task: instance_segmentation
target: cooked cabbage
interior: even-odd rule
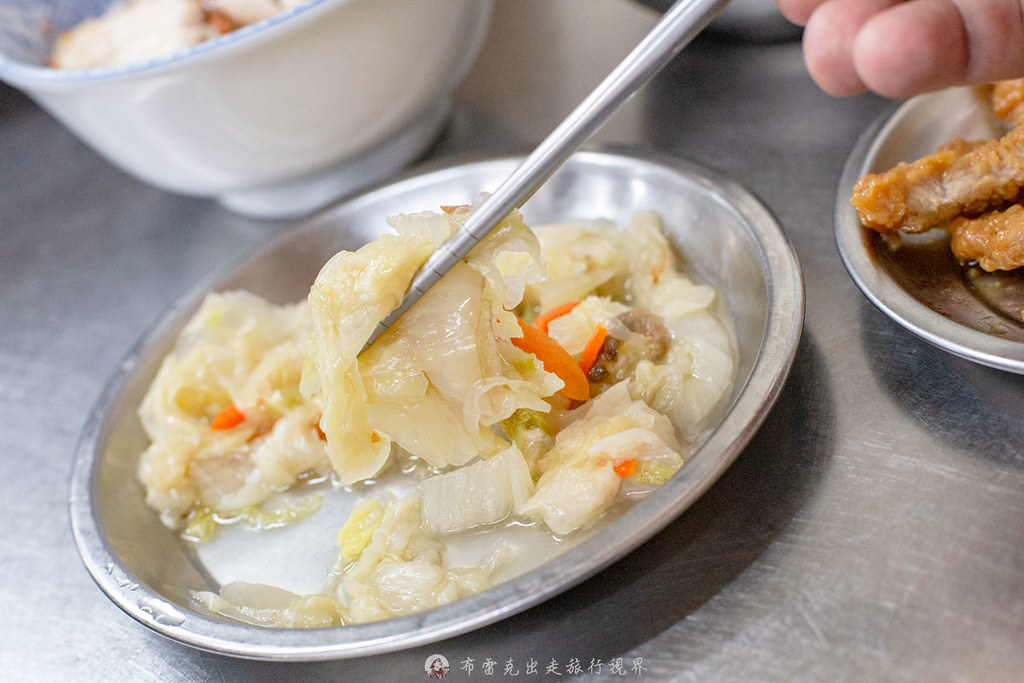
[[[678,456],[680,449],[671,421],[643,402],[630,397],[628,383],[619,383],[576,411],[571,422],[556,435],[553,447],[539,462],[540,473],[534,494],[517,510],[520,514],[543,521],[555,534],[568,534],[593,521],[616,500],[623,478],[614,467],[630,459],[638,463],[663,460],[665,456]]]
[[[491,577],[496,568],[507,559],[507,549],[499,546],[490,558],[477,567],[460,568],[448,566],[443,544],[421,525],[420,499],[416,494],[386,503],[381,520],[355,562],[345,567],[334,590],[334,596],[341,607],[347,623],[360,623],[409,614],[451,602],[461,597],[484,590],[491,585]]]
[[[302,475],[326,474],[330,470],[324,443],[317,430],[320,409],[316,401],[304,401],[298,390],[310,327],[309,309],[305,302],[292,306],[276,306],[243,291],[209,295],[182,332],[173,351],[164,360],[139,409],[139,417],[151,444],[139,459],[138,476],[146,488],[148,504],[159,511],[166,524],[181,525],[191,510],[205,506],[216,512],[229,513],[262,502],[274,492],[291,488]],[[235,427],[219,430],[211,429],[211,420],[230,405],[239,409],[246,419]]]
[[[270,627],[297,628],[321,628],[342,625],[342,617],[339,605],[331,597],[319,594],[301,595],[271,585],[245,582],[232,582],[221,587],[220,592],[198,591],[193,596],[197,603],[211,612],[227,616],[244,623]]]
[[[590,295],[585,297],[567,314],[551,321],[548,326],[549,334],[555,339],[572,355],[578,356],[582,353],[596,326],[602,323],[607,323],[619,315],[633,309],[627,305],[609,298]]]
[[[430,478],[420,483],[418,489],[421,496],[424,526],[434,532],[443,533],[457,532],[501,521],[523,505],[532,492],[533,482],[528,465],[517,447],[513,446],[487,460],[481,459],[469,465]]]
[[[194,540],[207,540],[223,522],[272,527],[316,512],[320,500],[308,495],[289,507],[269,507],[273,495],[331,473],[331,487],[360,498],[345,520],[328,521],[336,532],[337,562],[320,593],[301,595],[259,584],[235,583],[196,597],[207,609],[251,623],[299,628],[372,621],[440,606],[490,586],[513,553],[503,541],[512,525],[541,529],[551,543],[601,522],[604,513],[665,483],[687,460],[728,399],[735,371],[735,343],[716,291],[682,274],[656,214],[639,212],[624,233],[605,222],[562,224],[531,231],[515,211],[367,350],[361,351],[375,326],[398,304],[418,267],[473,212],[475,204],[389,218],[395,232],[327,261],[302,305],[277,307],[244,292],[210,296],[186,328],[139,409],[152,444],[140,458],[139,473],[151,505]],[[455,566],[448,554],[462,540],[491,544],[466,567]]]
[[[377,498],[367,498],[358,502],[339,532],[338,537],[338,544],[341,551],[341,561],[346,562],[352,561],[358,558],[383,520],[384,510],[383,504]]]
[[[672,249],[662,232],[661,217],[651,212],[640,212],[630,221],[625,253],[630,273],[624,287],[625,296],[631,298],[636,307],[659,314],[673,336],[667,361],[659,365],[644,363],[637,367],[633,381],[635,393],[657,410],[669,416],[686,440],[695,440],[708,428],[728,396],[735,373],[735,342],[731,332],[715,309],[716,293],[711,286],[695,284],[674,269]]]
[[[548,269],[548,276],[545,280],[528,287],[524,301],[524,310],[535,314],[582,298],[599,290],[623,272],[622,249],[625,240],[621,232],[612,225],[600,223],[580,224],[567,223],[544,226],[535,229]]]
[[[639,362],[632,372],[633,391],[656,409],[670,416],[680,433],[689,441],[697,439],[711,424],[728,397],[735,372],[735,344],[731,329],[725,322],[715,289],[707,285],[694,283],[676,268],[674,252],[664,235],[662,218],[654,212],[638,211],[624,232],[600,223],[544,226],[536,230],[549,268],[549,280],[527,287],[524,311],[532,304],[534,312],[581,299],[572,312],[551,322],[548,331],[572,353],[580,353],[595,323],[614,319],[626,301],[629,309],[657,315],[672,334],[667,359],[657,363]]]
[[[323,498],[318,494],[313,494],[296,501],[269,509],[254,505],[247,506],[227,514],[217,512],[213,509],[205,506],[195,511],[189,516],[187,524],[182,534],[188,541],[203,542],[212,539],[220,524],[241,523],[259,530],[279,528],[299,521],[319,511]]]
[[[369,400],[356,357],[379,321],[399,304],[414,272],[433,250],[432,242],[414,235],[385,235],[355,252],[339,252],[323,267],[310,291],[309,300],[314,323],[301,389],[305,397],[320,396],[323,412],[319,425],[327,438],[329,460],[344,482],[351,483],[375,475],[390,455],[392,438],[371,426],[369,415]],[[394,373],[400,394],[414,396],[415,387],[426,389],[426,381],[411,368],[405,373]]]
[[[328,452],[339,479],[348,484],[374,476],[388,460],[393,444],[437,467],[463,465],[479,455],[486,457],[505,449],[508,443],[490,428],[521,408],[549,411],[545,398],[561,388],[562,381],[530,360],[530,356],[514,346],[510,339],[522,335],[505,289],[505,275],[493,264],[497,255],[511,250],[539,257],[536,242],[517,211],[510,215],[461,262],[363,354],[356,359],[378,322],[398,305],[415,272],[435,247],[456,229],[466,214],[456,212],[451,218],[435,214],[414,214],[393,222],[400,235],[386,235],[354,252],[340,252],[321,270],[310,292],[314,331],[301,390],[308,397],[320,396],[324,409],[320,425],[327,437]],[[540,265],[523,266],[519,281],[526,282]]]

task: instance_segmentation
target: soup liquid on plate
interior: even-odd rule
[[[949,246],[950,236],[944,231],[934,231],[920,235],[903,236],[900,248],[893,249],[884,237],[873,231],[866,231],[865,237],[879,265],[909,294],[924,305],[956,322],[976,330],[1012,341],[1024,342],[1024,270],[987,272],[974,264],[962,265],[952,253]]]

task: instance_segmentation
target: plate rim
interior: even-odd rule
[[[1024,375],[1024,344],[994,336],[959,323],[930,308],[908,293],[883,269],[876,266],[864,238],[864,229],[854,208],[849,201],[856,181],[867,172],[887,130],[895,126],[910,108],[918,106],[924,97],[949,96],[951,91],[960,90],[968,92],[969,87],[951,89],[919,96],[898,104],[880,116],[861,134],[845,162],[836,193],[834,209],[834,236],[841,260],[852,279],[867,299],[892,320],[925,341],[956,356],[985,366]]]
[[[157,633],[197,649],[240,658],[273,661],[324,661],[392,652],[443,640],[496,622],[534,606],[586,580],[650,539],[698,499],[728,468],[758,430],[777,399],[790,371],[802,334],[805,304],[803,276],[796,253],[773,213],[747,189],[714,169],[665,154],[616,145],[601,145],[577,153],[566,165],[625,164],[657,167],[696,182],[726,200],[756,238],[765,277],[767,316],[765,331],[751,371],[722,421],[681,472],[591,537],[541,565],[485,591],[421,613],[370,623],[319,629],[286,629],[251,626],[213,618],[181,605],[174,605],[123,568],[102,531],[94,493],[102,462],[102,445],[115,417],[110,412],[142,357],[210,290],[236,273],[247,262],[306,231],[313,231],[320,222],[409,183],[425,182],[438,174],[465,173],[485,165],[517,163],[522,155],[488,156],[468,161],[463,155],[418,167],[397,179],[330,207],[250,251],[223,270],[216,271],[176,299],[133,345],[103,389],[86,422],[76,448],[70,486],[69,513],[75,544],[86,569],[106,596],[132,618]],[[718,451],[717,457],[697,460],[702,451]],[[262,635],[258,643],[251,640],[254,631]]]

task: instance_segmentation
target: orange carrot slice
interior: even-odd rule
[[[606,327],[602,322],[596,326],[581,355],[579,365],[584,375],[587,375],[595,363],[607,337],[608,332]]]
[[[581,301],[575,301],[552,308],[538,315],[534,320],[533,325],[538,329],[546,334],[548,331],[548,325],[552,320],[565,315],[572,311]]]
[[[630,458],[619,463],[613,466],[613,470],[617,476],[624,479],[633,475],[637,468],[637,458]]]
[[[519,320],[519,324],[523,332],[523,336],[518,338],[514,337],[510,340],[518,348],[537,357],[547,371],[557,375],[564,382],[563,393],[567,398],[578,401],[585,401],[589,399],[589,384],[578,364],[564,348],[548,335],[535,327]]]
[[[245,416],[233,403],[215,415],[211,421],[210,425],[210,429],[216,431],[228,430],[242,423],[245,419]]]

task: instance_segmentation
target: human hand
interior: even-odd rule
[[[906,97],[955,85],[975,84],[1024,76],[1024,8],[1019,0],[777,0],[778,7],[788,19],[805,27],[803,42],[805,62],[811,75],[823,90],[834,95],[853,95],[868,89],[889,97]]]

